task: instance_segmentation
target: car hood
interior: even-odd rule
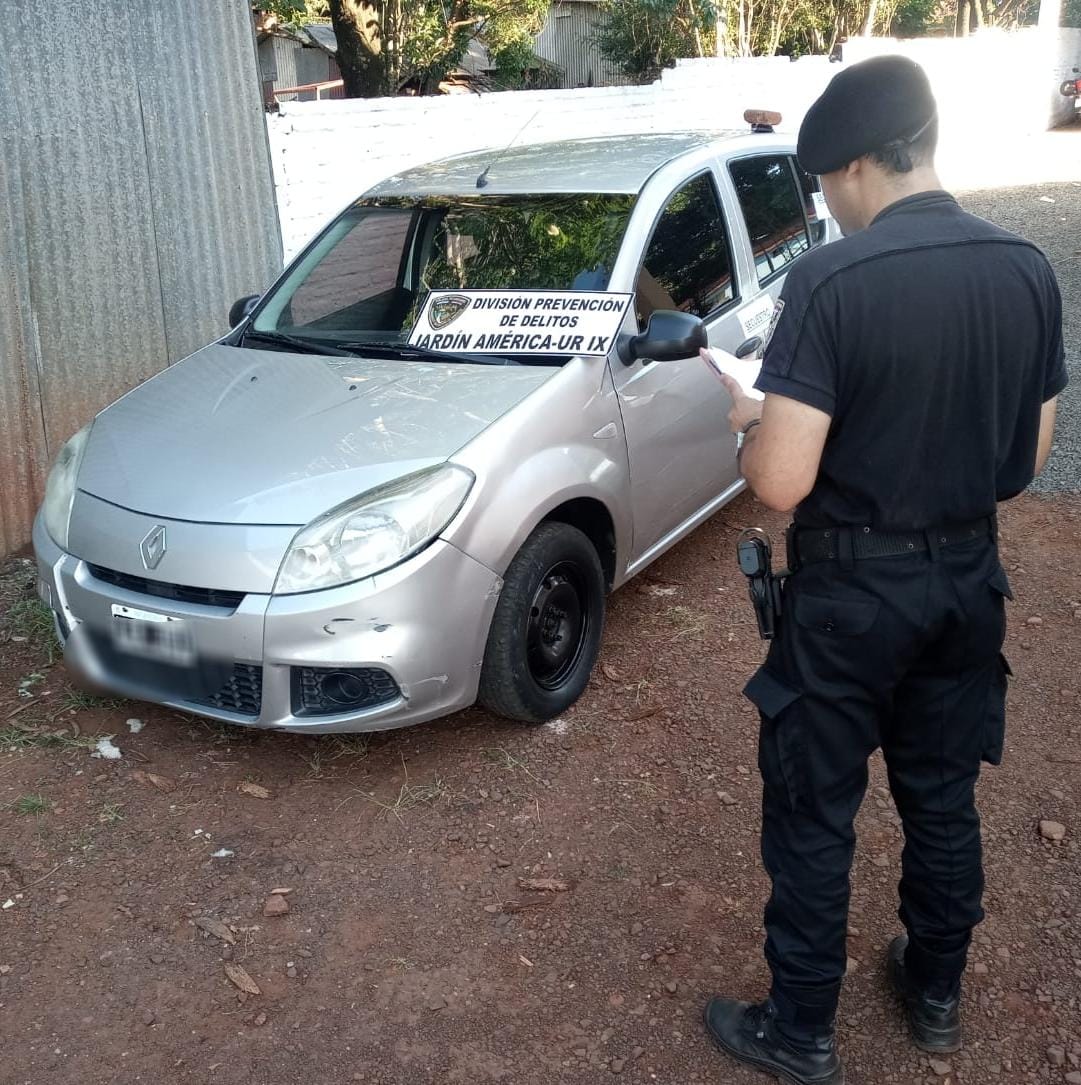
[[[118,505],[161,518],[218,523],[304,525],[327,510],[374,487],[444,460],[558,371],[554,368],[451,364],[318,356],[237,348],[214,343],[132,390],[96,417],[78,477],[78,489]]]

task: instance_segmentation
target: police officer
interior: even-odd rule
[[[835,1044],[834,1019],[845,966],[853,819],[865,792],[868,755],[881,746],[905,836],[900,887],[902,934],[888,949],[888,968],[917,1046],[928,1052],[952,1052],[960,1047],[959,993],[971,932],[983,915],[980,828],[973,795],[982,760],[997,764],[1002,754],[1007,665],[1001,654],[1009,585],[996,548],[995,504],[1021,493],[1043,466],[1051,446],[1056,396],[1066,384],[1059,291],[1047,259],[1035,245],[962,211],[934,173],[937,109],[923,69],[902,57],[881,57],[852,66],[836,76],[805,117],[798,139],[798,159],[807,172],[819,175],[827,204],[846,237],[803,256],[788,274],[757,383],[765,402],[752,399],[727,377],[743,473],[758,498],[770,508],[795,511],[783,616],[766,661],[743,691],[761,712],[760,768],[764,783],[762,854],[773,888],[765,913],[766,957],[773,977],[769,997],[758,1006],[717,996],[706,1009],[706,1026],[724,1052],[790,1082],[834,1085],[845,1078]]]

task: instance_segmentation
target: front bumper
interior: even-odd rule
[[[71,663],[98,683],[120,694],[167,705],[186,712],[245,725],[308,733],[371,731],[403,727],[465,708],[475,701],[488,629],[502,583],[500,577],[450,544],[439,539],[420,554],[388,572],[348,586],[291,596],[246,593],[236,606],[211,606],[145,594],[98,579],[87,563],[60,549],[46,532],[39,516],[33,534],[42,594],[52,608]],[[242,683],[259,677],[260,692],[229,703],[245,704],[246,712],[193,700],[148,667],[138,681],[87,650],[83,631],[110,626],[114,604],[184,619],[194,633],[200,654],[235,666]],[[399,685],[400,697],[372,708],[331,715],[294,715],[293,670],[301,667],[381,668]]]

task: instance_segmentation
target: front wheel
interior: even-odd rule
[[[569,708],[584,691],[599,652],[605,612],[605,577],[597,552],[586,535],[571,525],[549,521],[540,525],[526,540],[508,568],[487,641],[478,697],[481,705],[502,716],[528,723],[543,723]]]

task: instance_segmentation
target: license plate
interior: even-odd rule
[[[111,630],[114,644],[119,650],[148,659],[180,666],[194,664],[196,654],[193,635],[189,623],[184,619],[124,606],[113,603]]]

